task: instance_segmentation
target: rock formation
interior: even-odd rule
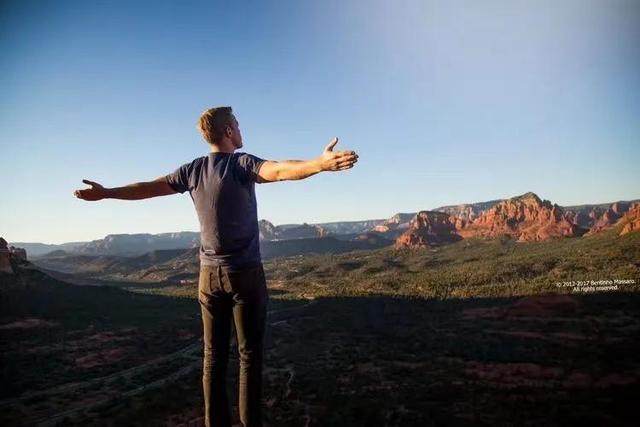
[[[400,234],[405,230],[409,229],[411,220],[415,217],[416,213],[398,213],[372,228],[373,233],[374,232],[386,234],[390,237],[396,236]]]
[[[319,223],[314,224],[325,230],[328,234],[335,235],[355,235],[371,231],[376,226],[386,221],[382,219],[374,219],[373,220],[347,221]]]
[[[300,238],[319,237],[323,237],[331,234],[323,228],[317,225],[310,225],[306,223],[302,223],[304,224],[297,226],[283,229],[282,227],[278,227],[279,234],[279,239],[295,239]]]
[[[25,249],[12,246],[9,246],[4,238],[0,237],[0,273],[6,273],[13,274],[14,272],[11,262],[12,258],[17,261],[18,260],[27,261],[27,254]]]
[[[13,274],[13,269],[10,262],[10,252],[7,246],[7,243],[5,239],[0,237],[0,273],[8,273]]]
[[[23,260],[27,260],[27,254],[25,249],[23,248],[18,248],[10,245],[9,250],[11,254],[12,255],[18,259]]]
[[[474,220],[466,221],[460,218],[456,218],[455,225],[458,232],[464,238],[473,237],[496,238],[505,236],[520,241],[534,241],[545,240],[558,237],[568,237],[580,235],[579,228],[566,217],[561,207],[546,200],[542,201],[536,194],[529,192],[520,196],[514,197],[499,203]]]
[[[623,216],[618,223],[623,227],[619,235],[624,235],[632,232],[640,230],[640,203],[634,203]]]
[[[432,211],[420,211],[415,216],[410,223],[409,229],[396,239],[395,245],[397,248],[408,247],[414,248],[419,247],[427,247],[449,243],[461,240],[461,237],[457,234],[454,223],[451,222],[451,218],[447,213]]]
[[[591,205],[569,206],[563,208],[566,216],[572,223],[584,229],[589,230],[589,234],[593,234],[613,227],[616,223],[629,209],[634,203],[638,203],[640,200],[633,200],[629,201],[621,201],[610,203]]]
[[[601,231],[607,229],[612,228],[623,216],[630,208],[630,204],[623,202],[616,202],[611,205],[606,211],[595,220],[589,231],[589,234],[593,234]]]
[[[600,217],[595,220],[593,225],[589,228],[589,234],[593,234],[598,232],[612,227],[622,216],[611,209],[607,209]]]
[[[476,218],[499,203],[504,201],[504,199],[498,199],[485,202],[481,202],[466,204],[444,206],[434,209],[436,211],[443,212],[460,219],[464,221],[469,221]]]
[[[590,229],[602,214],[602,212],[598,212],[595,208],[586,208],[588,209],[569,210],[565,210],[565,215],[567,219],[577,226],[586,229]]]

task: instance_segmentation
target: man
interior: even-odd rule
[[[92,188],[74,191],[75,197],[92,201],[108,198],[135,200],[167,195],[189,191],[198,215],[201,231],[199,297],[203,326],[204,354],[202,383],[205,402],[205,426],[230,427],[230,415],[226,386],[226,373],[229,349],[231,319],[235,324],[240,362],[239,385],[239,409],[241,421],[245,427],[262,425],[261,411],[263,344],[268,296],[259,245],[259,232],[254,184],[303,179],[323,171],[340,171],[349,169],[357,162],[358,156],[354,151],[333,151],[337,138],[328,143],[320,156],[310,160],[271,161],[243,152],[235,153],[243,144],[239,125],[230,107],[218,107],[204,111],[197,126],[210,147],[210,153],[181,166],[172,173],[148,182],[140,182],[117,188],[106,188],[95,182],[82,180]]]

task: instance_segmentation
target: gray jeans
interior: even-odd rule
[[[237,335],[239,359],[239,398],[238,402],[240,419],[245,427],[262,426],[262,386],[263,346],[268,298],[265,276],[262,262],[240,267],[200,265],[199,296],[203,325],[204,354],[202,382],[205,405],[205,426],[210,427],[231,427],[230,408],[226,388],[226,378],[230,344],[231,324],[233,319]]]

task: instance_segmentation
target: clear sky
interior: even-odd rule
[[[530,191],[561,205],[604,202],[640,198],[640,2],[634,1],[361,1],[190,2],[186,1],[52,1],[6,0],[0,4],[0,161],[3,179],[0,200],[0,235],[11,241],[62,242],[97,239],[111,233],[198,231],[197,219],[188,193],[140,201],[85,202],[72,197],[84,177],[110,187],[156,178],[209,151],[195,127],[199,114],[210,106],[231,105],[240,122],[246,151],[273,160],[315,158],[334,135],[341,139],[335,149],[354,149],[360,156],[355,168],[344,172],[319,174],[306,180],[256,185],[260,217],[277,224],[382,218],[443,205],[510,197]]]

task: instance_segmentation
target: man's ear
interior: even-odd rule
[[[225,128],[225,134],[229,139],[232,135],[233,131],[231,127],[227,125]]]

